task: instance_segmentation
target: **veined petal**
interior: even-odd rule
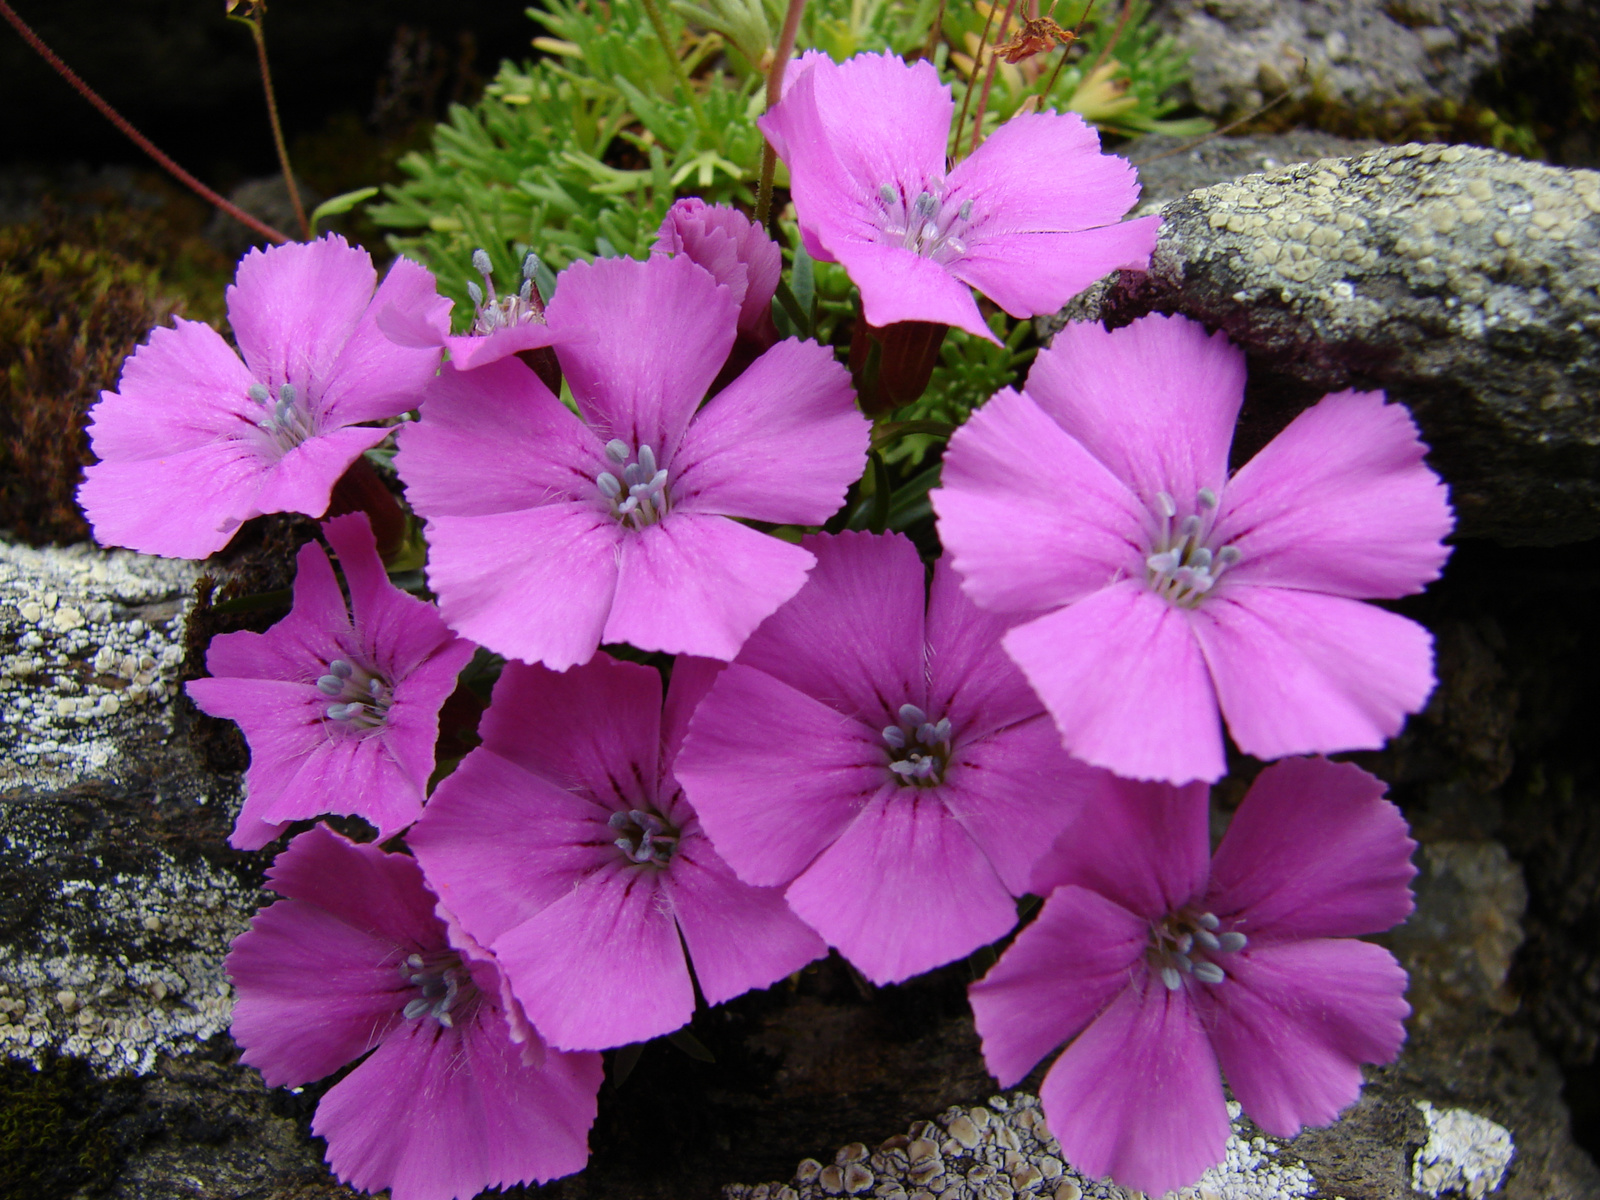
[[[1289,755],[1379,748],[1400,730],[1406,714],[1420,711],[1435,684],[1432,634],[1413,621],[1357,600],[1285,588],[1225,585],[1221,593],[1207,598],[1195,611],[1192,626],[1202,648],[1233,740],[1245,753],[1269,760]]]
[[[1249,936],[1251,945],[1288,939],[1356,936],[1384,931],[1404,920],[1414,907],[1409,882],[1417,872],[1410,858],[1416,847],[1398,808],[1384,798],[1385,784],[1355,765],[1318,758],[1291,758],[1272,764],[1257,777],[1235,815],[1213,861],[1206,908]]]
[[[1403,998],[1408,976],[1387,950],[1359,940],[1340,938],[1281,943],[1228,956],[1226,981],[1219,985],[1196,989],[1216,1052],[1233,1092],[1252,1120],[1268,1135],[1293,1138],[1303,1126],[1329,1124],[1358,1097],[1362,1082],[1361,1064],[1393,1062],[1406,1036],[1403,1021],[1411,1011]]]
[[[1036,919],[1021,931],[984,978],[969,987],[969,996],[987,1067],[1003,1087],[1013,1087],[1047,1054],[1080,1034],[1144,968],[1141,960],[1149,939],[1148,921],[1094,891],[1068,886],[1050,893]]]
[[[1300,414],[1235,476],[1224,493],[1213,537],[1216,543],[1233,545],[1242,556],[1230,573],[1234,582],[1296,588],[1354,598],[1392,598],[1417,592],[1438,576],[1451,549],[1441,542],[1454,528],[1445,485],[1424,463],[1425,448],[1405,407],[1384,402],[1384,394],[1347,391],[1328,396]]]
[[[99,543],[169,557],[205,559],[227,544],[243,521],[260,514],[256,502],[269,463],[247,439],[224,439],[204,446],[168,454],[157,460],[123,461],[103,460],[88,467],[76,495]]]
[[[1007,652],[1020,666],[1054,718],[1068,753],[1129,778],[1181,782],[1218,779],[1226,772],[1216,694],[1188,614],[1149,591],[1142,580],[1123,580],[1078,602],[1011,630],[1003,640]]]
[[[825,230],[820,234],[835,260],[844,265],[852,281],[860,288],[865,321],[876,328],[903,321],[923,321],[952,326],[996,344],[999,340],[985,322],[968,286],[943,266],[912,250],[874,240],[849,238]]]
[[[848,372],[832,358],[831,351],[814,343],[790,339],[771,348],[704,406],[693,421],[673,462],[672,498],[675,511],[709,513],[781,523],[820,525],[840,507],[848,487],[862,472],[871,426],[856,408]]]
[[[235,283],[225,291],[229,320],[246,363],[274,395],[285,381],[307,389],[311,399],[319,397],[336,361],[366,315],[378,279],[369,254],[335,233],[310,242],[253,249],[239,262]]]
[[[951,275],[979,291],[1014,317],[1027,317],[1054,313],[1091,284],[1117,270],[1146,270],[1158,235],[1160,216],[1149,216],[1075,232],[1059,233],[1046,232],[998,234],[974,240],[963,256],[947,265]]]
[[[937,790],[892,785],[880,792],[839,837],[790,886],[786,894],[790,907],[877,985],[895,983],[961,957],[1007,933],[1017,920],[1012,897],[984,854],[938,798]]]
[[[425,267],[402,257],[396,260],[368,302],[349,338],[310,394],[323,425],[348,425],[393,417],[416,407],[439,365],[440,349],[407,347],[396,344],[378,327],[378,315],[388,308],[417,313],[430,324],[447,329],[450,301],[438,295],[434,276]]]
[[[1166,989],[1146,972],[1136,972],[1132,984],[1056,1059],[1040,1091],[1048,1127],[1062,1147],[1063,1156],[1082,1174],[1091,1178],[1109,1176],[1121,1185],[1158,1196],[1195,1182],[1206,1168],[1223,1161],[1229,1123],[1215,1054],[1187,991]]]
[[[941,538],[966,591],[980,606],[1006,613],[1034,613],[1078,600],[1125,576],[1142,572],[1144,509],[1132,490],[1046,414],[1033,398],[1005,388],[979,410],[952,436],[944,460],[940,487],[931,493]]]
[[[1202,487],[1221,495],[1228,477],[1228,454],[1245,386],[1245,358],[1221,332],[1208,336],[1203,325],[1183,317],[1152,314],[1111,332],[1094,323],[1071,323],[1059,331],[1031,368],[1025,393],[1124,482],[1150,507],[1164,490],[1188,513]]]
[[[280,458],[262,474],[260,489],[253,502],[259,512],[293,512],[315,517],[325,514],[329,506],[332,489],[351,464],[365,451],[383,441],[390,431],[380,427],[351,426],[328,430],[302,442]]]
[[[545,311],[549,326],[557,337],[557,354],[567,382],[586,420],[606,440],[619,437],[635,448],[648,443],[661,461],[670,463],[686,426],[734,346],[739,306],[732,293],[687,257],[657,257],[641,262],[618,257],[574,264],[561,273],[558,290]]]

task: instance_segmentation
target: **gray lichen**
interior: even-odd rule
[[[1427,1124],[1428,1138],[1426,1145],[1417,1151],[1412,1163],[1412,1188],[1434,1198],[1448,1192],[1461,1193],[1474,1200],[1500,1187],[1515,1151],[1510,1132],[1497,1123],[1459,1108],[1437,1109],[1427,1100],[1416,1102]]]
[[[987,1105],[949,1108],[934,1121],[915,1121],[906,1134],[890,1138],[874,1150],[859,1142],[842,1147],[827,1166],[815,1159],[803,1159],[790,1181],[752,1185],[730,1184],[723,1189],[724,1200],[825,1200],[830,1197],[866,1195],[885,1200],[1135,1200],[1140,1195],[1110,1182],[1089,1180],[1065,1164],[1060,1147],[1046,1127],[1038,1098],[1023,1091],[991,1097]],[[1296,1200],[1317,1194],[1313,1175],[1272,1141],[1253,1134],[1242,1122],[1240,1106],[1230,1101],[1228,1108],[1233,1127],[1223,1162],[1209,1169],[1196,1183],[1173,1194],[1180,1200]]]

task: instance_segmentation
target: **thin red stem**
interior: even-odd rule
[[[952,159],[958,154],[965,121],[969,108],[972,90],[976,82],[978,67],[982,63],[984,47],[987,41],[995,11],[995,0],[990,0],[985,24],[973,60],[973,68],[964,91],[962,108],[955,124],[950,153]]]
[[[978,106],[974,118],[974,126],[968,154],[975,152],[981,140],[981,128],[998,62],[997,58],[992,52],[986,73]],[[999,27],[998,36],[1004,36],[1016,7],[1017,0],[1009,0]]]
[[[311,241],[312,232],[292,169],[278,113],[260,16],[252,18],[241,18],[250,28],[256,47],[274,143],[288,192],[303,239]]]
[[[798,28],[807,0],[789,0],[774,60],[768,74],[766,89],[767,111],[771,110],[782,98],[782,82],[798,36]],[[764,143],[755,219],[756,224],[765,225],[769,214],[775,177],[776,157],[773,147],[769,141]]]
[[[289,236],[261,221],[216,193],[186,171],[139,132],[91,88],[53,52],[4,0],[0,0],[0,14],[45,61],[114,125],[172,176],[211,204],[274,243],[284,243],[292,240]]]

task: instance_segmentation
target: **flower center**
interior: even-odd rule
[[[943,783],[951,751],[952,725],[947,717],[931,723],[923,709],[908,703],[899,707],[899,724],[884,727],[882,737],[890,751],[889,768],[903,786],[932,787]]]
[[[326,708],[326,715],[329,719],[347,724],[350,728],[364,731],[384,726],[393,697],[391,685],[382,676],[342,659],[335,659],[328,664],[328,671],[315,682],[318,690],[335,701]]]
[[[1217,933],[1221,921],[1211,912],[1196,912],[1187,907],[1152,924],[1150,944],[1145,957],[1167,989],[1175,991],[1182,987],[1186,975],[1213,986],[1225,982],[1226,973],[1216,960],[1243,949],[1247,943],[1246,935],[1235,931]]]
[[[415,993],[402,1010],[405,1020],[415,1020],[428,1016],[444,1027],[452,1027],[451,1008],[460,1009],[474,991],[470,976],[456,952],[445,948],[424,954],[413,953],[398,967],[403,980]]]
[[[631,462],[629,446],[620,439],[612,439],[605,447],[606,457],[619,468],[621,477],[610,471],[602,471],[596,479],[597,489],[609,504],[612,516],[633,528],[640,529],[660,521],[670,508],[670,499],[667,486],[668,471],[658,467],[652,447],[647,444],[640,446]]]
[[[926,189],[909,199],[897,186],[885,184],[878,191],[883,205],[882,230],[889,240],[943,265],[965,255],[967,248],[964,238],[972,216],[973,202],[969,199],[956,205],[945,202]]]
[[[316,434],[314,418],[309,410],[301,401],[300,391],[292,384],[286,382],[280,386],[275,403],[266,385],[259,383],[251,385],[247,392],[249,398],[266,411],[265,417],[257,423],[280,454],[285,454]]]
[[[486,336],[500,329],[527,323],[545,323],[543,302],[533,279],[540,266],[540,260],[531,251],[525,256],[522,267],[523,281],[518,292],[505,297],[498,297],[492,280],[492,264],[486,251],[479,249],[473,253],[473,265],[483,279],[483,285],[469,281],[466,286],[475,308],[475,317],[470,331],[473,335]]]
[[[1225,571],[1240,560],[1240,551],[1231,545],[1213,549],[1208,543],[1219,498],[1210,488],[1201,488],[1196,499],[1196,512],[1174,524],[1177,508],[1172,496],[1163,491],[1155,498],[1160,527],[1151,553],[1146,559],[1147,579],[1152,589],[1174,605],[1192,609],[1213,588]]]
[[[607,824],[620,834],[614,843],[632,863],[663,867],[668,866],[677,847],[680,834],[656,813],[641,809],[613,812]]]

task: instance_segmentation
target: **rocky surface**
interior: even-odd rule
[[[1356,110],[1465,100],[1475,79],[1499,60],[1502,39],[1528,24],[1537,6],[1534,0],[1304,0],[1160,0],[1157,18],[1191,54],[1192,98],[1204,112],[1220,115],[1249,111],[1303,81],[1319,99]]]
[[[1461,537],[1488,536],[1509,543],[1561,544],[1600,535],[1600,205],[1600,173],[1547,167],[1484,149],[1410,145],[1278,169],[1201,189],[1168,206],[1149,273],[1121,272],[1080,298],[1065,315],[1122,324],[1149,311],[1181,312],[1225,331],[1250,357],[1250,391],[1235,450],[1247,456],[1319,395],[1345,388],[1381,388],[1410,407],[1432,449],[1430,461],[1450,483]]]
[[[1169,203],[1199,189],[1251,175],[1327,158],[1351,157],[1379,149],[1382,143],[1344,138],[1316,131],[1296,130],[1287,133],[1212,137],[1203,141],[1160,135],[1146,135],[1116,148],[1116,153],[1130,161],[1138,170],[1141,191],[1136,216],[1159,211]]]

